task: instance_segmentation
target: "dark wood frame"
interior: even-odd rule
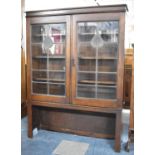
[[[115,13],[124,12],[128,11],[128,8],[126,4],[121,4],[119,5],[109,5],[101,6],[95,7],[97,6],[82,7],[66,8],[61,8],[63,9],[58,8],[58,9],[45,10],[29,11],[27,12],[26,16],[29,17],[35,17],[40,16],[38,17],[45,16],[50,16],[65,15],[82,14],[100,13],[109,13],[107,12]]]
[[[124,14],[120,13],[115,14],[111,13],[99,13],[97,14],[78,15],[74,15],[73,18],[73,33],[72,35],[73,37],[71,45],[72,45],[72,58],[71,58],[74,62],[74,64],[72,66],[72,103],[75,104],[92,106],[111,107],[118,108],[122,107],[123,98],[122,93],[123,95],[123,87],[124,61],[124,43],[123,45],[124,37],[124,27],[125,23],[124,18]],[[77,77],[76,72],[76,67],[78,55],[77,54],[77,46],[76,42],[77,42],[76,38],[77,32],[76,34],[77,28],[77,27],[76,23],[79,21],[100,21],[103,20],[107,21],[112,20],[118,20],[119,22],[119,30],[121,31],[118,33],[122,35],[119,35],[119,47],[118,54],[119,60],[118,58],[117,75],[117,90],[120,90],[118,91],[117,92],[117,99],[113,101],[114,100],[97,100],[97,101],[93,99],[82,99],[76,98],[76,81]]]
[[[78,8],[58,9],[50,10],[34,11],[30,11],[26,13],[27,21],[27,83],[28,105],[28,136],[31,137],[33,136],[32,131],[35,126],[35,122],[33,122],[33,118],[36,117],[39,119],[38,116],[33,116],[33,107],[46,107],[50,109],[58,109],[71,110],[71,113],[77,112],[104,113],[115,114],[116,118],[115,120],[116,124],[115,129],[115,149],[118,153],[120,151],[120,147],[121,129],[122,128],[121,121],[122,106],[123,94],[123,81],[124,59],[124,42],[125,12],[127,9],[127,5],[110,5],[108,6],[92,7]],[[119,49],[118,78],[118,83],[117,100],[115,101],[111,101],[97,100],[97,102],[92,100],[83,100],[75,99],[75,81],[76,77],[75,72],[75,64],[70,62],[76,62],[76,57],[75,34],[76,24],[75,26],[76,21],[81,20],[81,19],[85,21],[92,20],[119,20],[120,30],[119,45]],[[66,53],[67,67],[66,74],[67,82],[66,80],[67,97],[56,97],[33,95],[31,93],[31,72],[30,68],[31,63],[30,46],[30,25],[37,23],[53,23],[56,22],[67,22],[67,47]],[[84,135],[90,135],[85,132]],[[77,130],[75,133],[80,134]],[[71,102],[74,104],[66,104]],[[71,85],[69,84],[71,80]],[[47,129],[52,129],[51,127]]]
[[[77,111],[80,112],[100,113],[115,114],[116,118],[116,122],[115,133],[114,137],[111,135],[102,135],[100,134],[96,135],[92,135],[99,138],[114,138],[115,140],[115,147],[114,145],[115,151],[119,152],[120,150],[121,137],[122,125],[122,110],[117,108],[109,108],[93,107],[89,106],[73,105],[68,104],[54,103],[45,102],[31,101],[28,105],[28,112],[29,116],[28,123],[29,128],[28,129],[28,136],[32,138],[32,131],[34,127],[32,124],[33,124],[32,119],[32,107],[34,106],[43,107],[47,107],[51,109],[55,109],[66,110],[71,110],[73,113]],[[85,132],[81,133],[80,131],[75,131],[73,132],[70,130],[71,133],[82,135],[90,136],[89,132]],[[52,128],[52,130],[58,131],[67,132],[67,130],[56,129]],[[39,126],[36,127],[40,128]],[[47,129],[49,129],[48,127]]]
[[[124,87],[123,96],[124,100],[123,98],[124,101],[123,108],[128,109],[130,109],[131,91],[132,76],[133,64],[133,58],[134,52],[133,48],[128,48],[127,50],[126,48],[125,56],[125,60],[124,75]]]
[[[21,117],[23,117],[27,115],[27,105],[26,101],[27,97],[26,94],[27,96],[26,92],[27,94],[26,89],[26,66],[25,57],[25,53],[23,48],[21,48]]]
[[[27,65],[28,79],[28,83],[27,87],[28,91],[28,100],[32,100],[45,101],[49,102],[64,103],[69,103],[70,97],[69,84],[70,86],[70,76],[67,75],[70,75],[70,24],[69,26],[70,21],[70,17],[68,16],[60,16],[58,17],[48,17],[46,18],[42,17],[38,18],[40,17],[31,18],[27,19],[27,35],[28,33],[27,40],[27,55],[28,59],[27,60],[28,64]],[[66,96],[61,96],[57,97],[55,96],[37,95],[31,95],[31,52],[30,43],[30,39],[31,29],[30,31],[31,24],[54,23],[62,23],[65,22],[67,26],[67,33],[66,38],[67,36],[66,43]]]

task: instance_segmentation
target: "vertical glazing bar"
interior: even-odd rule
[[[98,57],[98,45],[96,48],[96,63],[95,76],[95,98],[97,98],[97,86],[98,72],[98,59],[97,61]],[[98,30],[97,29],[97,31],[98,31]]]
[[[47,80],[47,93],[49,96],[49,53],[47,53],[47,66],[46,70]]]
[[[96,75],[95,80],[95,98],[99,98],[97,97],[98,85],[98,48],[99,48],[97,44],[96,51],[96,72],[95,70]],[[96,33],[99,34],[99,23],[97,23],[97,26]],[[97,31],[98,31],[98,32],[97,33]]]
[[[75,40],[77,40],[76,44],[77,42],[77,53],[78,51],[77,57],[78,55],[76,66],[75,65],[76,69],[76,73],[77,77],[76,84],[76,96],[78,96],[78,88],[79,74],[79,43],[78,36],[79,28],[79,24],[77,23],[78,30],[76,31],[77,35],[76,33],[77,39]],[[71,64],[73,65],[72,62]]]
[[[33,62],[32,55],[32,26],[31,24],[30,32],[31,36],[30,34],[30,59],[31,57],[30,64],[30,69],[31,75],[33,75],[32,66],[32,60]],[[32,76],[31,79],[31,93],[33,93],[33,87]]]

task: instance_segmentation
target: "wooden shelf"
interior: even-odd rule
[[[119,58],[115,57],[100,57],[97,59],[101,60],[103,59],[110,60],[117,60]]]
[[[43,81],[45,82],[41,81],[32,81],[32,83],[45,84],[52,84],[61,85],[65,85],[65,83],[54,82],[50,83],[52,82]]]
[[[117,72],[105,72],[97,71],[97,74],[117,74]],[[78,71],[78,73],[89,73],[96,74],[96,71]]]
[[[101,33],[98,35],[118,35],[118,32],[114,33]],[[83,32],[82,33],[78,33],[78,35],[95,35],[95,33],[90,33],[92,32],[88,33],[90,32],[87,33]]]
[[[82,80],[78,82],[83,83],[94,84],[94,83],[108,85],[115,85],[117,83],[113,81],[100,81],[86,80]]]
[[[80,45],[81,44],[85,44],[83,45],[89,44],[91,47],[91,40],[89,41],[81,41],[79,40],[78,44]],[[109,45],[110,46],[112,44],[116,44],[116,45],[120,43],[116,42],[112,42],[108,41],[110,42],[107,41],[106,42],[105,41],[103,45]]]
[[[65,59],[65,56],[50,56],[47,58],[52,59]]]
[[[42,34],[34,34],[31,36],[35,37],[48,36],[52,37],[53,36],[66,36],[66,34],[48,34],[50,35]]]
[[[65,80],[61,79],[48,79],[49,81],[56,82],[65,82]]]
[[[40,59],[48,59],[46,58],[51,59],[65,59],[65,56],[34,56],[31,58]]]
[[[65,82],[62,83],[58,82],[51,82],[53,83],[49,82],[48,83],[48,84],[53,85],[65,85]]]
[[[87,87],[94,87],[95,89],[95,83],[91,84],[87,84],[86,83],[84,84],[83,84],[79,83],[81,84],[77,83],[77,88],[78,86]]]
[[[118,86],[114,85],[99,85],[96,87],[101,88],[116,88]],[[77,84],[78,86],[87,87],[95,87],[95,83],[93,84],[88,84],[84,83],[86,84]]]
[[[48,78],[34,78],[36,82],[37,81],[45,81],[58,82],[64,82],[66,81],[62,79],[58,79]]]
[[[34,45],[42,45],[44,43],[40,42],[31,42],[32,47]]]
[[[45,72],[65,72],[65,70],[53,70],[41,69],[32,69],[32,71]]]
[[[34,81],[33,79],[32,83],[43,84],[47,84],[49,82],[43,81]]]
[[[46,78],[34,78],[35,81],[48,81],[48,79]]]
[[[47,56],[34,56],[31,58],[40,59],[47,59]]]
[[[117,72],[101,72],[99,71],[96,73],[101,74],[117,74]]]
[[[43,72],[47,72],[49,70],[45,69],[32,69],[32,71]]]
[[[115,85],[98,85],[98,88],[117,88],[117,86]],[[115,84],[116,84],[116,83],[115,82]]]
[[[42,45],[44,43],[42,42],[31,42],[31,45]],[[52,44],[64,44],[66,42],[52,42]]]
[[[89,87],[86,88],[84,88],[85,89],[81,88],[81,91],[80,88],[79,89],[80,90],[79,93],[83,92],[83,93],[89,93],[90,92],[90,93],[94,93],[94,97],[93,98],[97,98],[97,97],[95,97],[95,92],[96,92],[96,90],[94,86],[94,90],[93,89],[89,89]],[[114,94],[113,92],[110,92],[110,90],[107,89],[107,90],[105,90],[106,92],[103,93],[102,92],[97,92],[97,96],[99,96],[101,94],[102,97],[104,93],[105,96],[109,96],[109,97],[107,97],[107,100],[108,98],[110,99],[112,97],[110,97],[111,96],[111,94]],[[101,98],[98,98],[98,99],[101,99]],[[86,98],[84,97],[84,98]],[[109,97],[110,97],[110,98]]]
[[[79,56],[79,59],[85,59],[92,60],[97,59],[95,57],[91,57]]]
[[[97,57],[89,57],[83,56],[79,56],[79,59],[84,59],[93,60],[100,59],[113,60],[114,58],[114,60],[118,58],[114,57],[101,57],[95,58]]]
[[[96,71],[78,71],[78,73],[89,73],[96,74]]]
[[[47,70],[50,72],[65,72],[65,70]]]

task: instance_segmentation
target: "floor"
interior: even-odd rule
[[[27,137],[27,117],[24,117],[21,121],[21,155],[55,155],[53,152],[62,140],[66,140],[71,141],[88,143],[89,145],[88,149],[85,155],[132,155],[134,154],[134,146],[132,143],[130,150],[130,152],[126,152],[124,148],[128,138],[128,135],[129,111],[125,110],[123,112],[123,116],[122,120],[123,124],[123,129],[121,141],[121,152],[119,153],[114,152],[114,140],[104,139],[95,138],[82,136],[75,135],[49,131],[43,130],[39,130],[37,134],[31,139]]]

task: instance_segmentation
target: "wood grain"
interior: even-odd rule
[[[120,152],[121,122],[121,116],[123,96],[124,54],[124,42],[125,20],[125,12],[127,9],[126,5],[111,5],[107,6],[93,7],[78,8],[62,9],[35,11],[30,11],[26,13],[27,23],[27,74],[28,118],[28,136],[32,138],[32,131],[34,127],[42,128],[46,129],[73,133],[90,136],[103,137],[110,138],[115,137],[115,150]],[[98,58],[103,66],[102,59],[107,59],[106,61],[118,61],[117,70],[116,72],[114,68],[110,68],[106,66],[103,69],[101,66],[100,70],[106,72],[106,76],[111,70],[111,73],[117,76],[117,80],[109,77],[107,81],[109,83],[102,82],[105,77],[101,77],[97,84],[102,84],[111,85],[108,81],[116,81],[117,85],[117,93],[115,99],[93,99],[89,98],[77,97],[77,80],[78,62],[77,31],[77,23],[80,22],[90,22],[90,21],[94,22],[101,21],[119,21],[119,38],[118,55],[116,60],[113,52],[108,58],[108,54],[107,56]],[[66,23],[66,53],[65,57],[66,83],[66,96],[56,96],[44,94],[42,95],[32,93],[32,75],[31,71],[32,66],[31,35],[31,26],[37,24],[51,24],[51,23],[55,24],[60,23]],[[93,53],[89,58],[87,54],[80,58],[82,59],[91,59],[87,61],[94,61]],[[90,81],[87,79],[81,79],[82,82],[92,84],[93,80],[91,76]],[[39,55],[37,52],[37,48],[33,48],[35,49],[34,57]],[[42,77],[40,74],[39,78],[45,78],[41,80],[45,80],[48,79],[43,75]],[[90,52],[92,52],[91,48],[84,47],[82,50],[90,49]],[[58,63],[54,68],[60,69]],[[92,71],[91,70],[88,65],[88,71]],[[45,67],[43,63],[41,67]],[[61,78],[57,78],[57,82]],[[36,58],[34,59],[40,59],[41,57]],[[41,45],[38,41],[39,47]],[[36,37],[41,37],[39,36],[33,36]]]

